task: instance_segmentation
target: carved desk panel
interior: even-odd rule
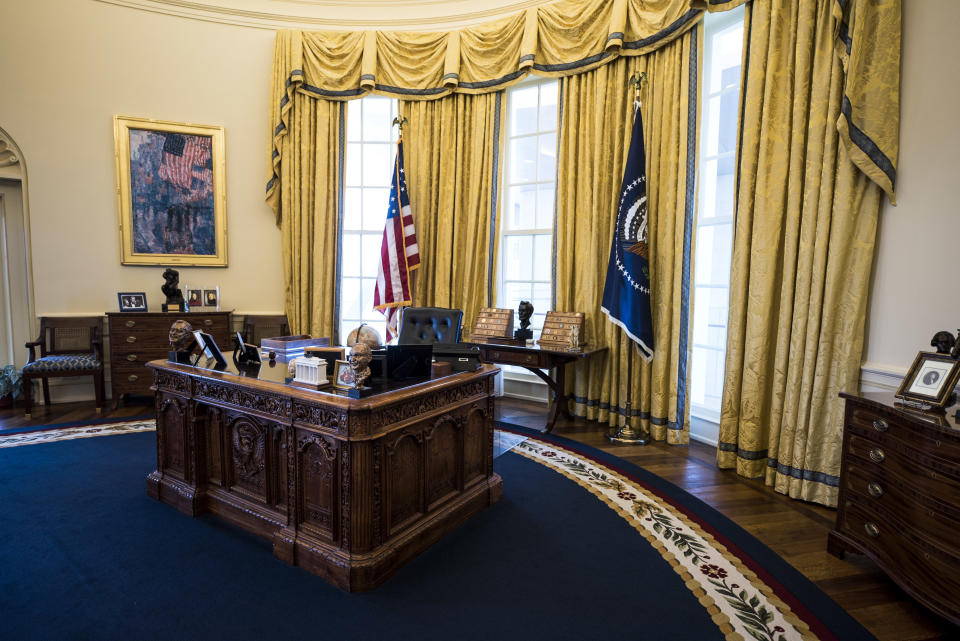
[[[210,511],[250,531],[272,539],[275,556],[321,576],[344,590],[361,591],[375,587],[430,544],[500,498],[503,482],[493,471],[493,376],[497,370],[493,366],[391,389],[360,399],[300,389],[274,381],[153,360],[157,421],[157,469],[147,477],[147,494],[193,516]]]

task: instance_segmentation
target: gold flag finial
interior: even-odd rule
[[[398,126],[400,134],[402,134],[402,130],[404,125],[408,122],[408,118],[401,116],[397,116],[392,120],[392,125]]]
[[[634,87],[634,96],[636,102],[640,102],[640,92],[643,84],[647,82],[647,71],[638,72],[632,74],[627,85]]]

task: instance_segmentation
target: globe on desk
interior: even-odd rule
[[[372,350],[382,346],[382,339],[378,332],[373,328],[365,324],[360,325],[349,333],[346,341],[346,345],[351,348],[359,342],[368,345]]]

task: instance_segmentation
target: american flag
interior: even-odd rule
[[[211,158],[211,138],[206,136],[187,135],[168,133],[165,137],[160,168],[158,173],[160,178],[178,187],[200,196],[207,190],[206,186],[212,182],[212,170],[207,166]],[[198,184],[194,186],[194,178],[198,178]]]
[[[406,184],[403,160],[402,139],[398,142],[396,160],[391,185],[390,198],[381,247],[381,257],[374,295],[374,308],[385,315],[387,322],[387,341],[392,340],[398,333],[397,325],[400,307],[411,304],[410,273],[421,265],[415,229]]]

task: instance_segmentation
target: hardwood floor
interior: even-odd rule
[[[826,552],[826,538],[835,518],[835,510],[790,499],[771,490],[759,482],[741,478],[731,471],[720,470],[715,466],[714,448],[694,442],[686,448],[657,443],[642,447],[611,444],[605,437],[606,426],[578,419],[566,420],[560,418],[554,432],[621,457],[675,483],[730,518],[781,556],[810,579],[882,641],[960,641],[960,630],[915,603],[867,559],[853,554],[841,561]],[[116,410],[105,409],[100,418],[96,415],[91,402],[36,407],[31,421],[24,420],[22,407],[0,411],[0,430],[88,420],[121,418],[153,413],[152,398],[132,397]],[[498,400],[497,419],[535,429],[543,429],[548,407],[537,403],[503,398]]]

